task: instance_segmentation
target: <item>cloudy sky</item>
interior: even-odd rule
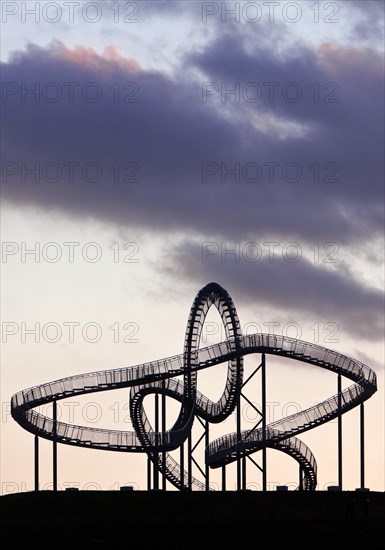
[[[273,331],[321,344],[360,359],[376,370],[380,389],[367,405],[367,486],[384,491],[384,303],[383,292],[384,178],[384,108],[383,1],[344,1],[336,2],[68,2],[37,2],[35,14],[28,3],[2,2],[2,314],[2,433],[4,441],[1,469],[2,492],[32,487],[32,439],[8,417],[8,398],[20,389],[72,374],[133,364],[181,352],[189,308],[198,289],[213,280],[228,289],[236,305],[244,332]],[[98,481],[103,488],[129,480],[145,487],[145,457],[115,456],[69,448],[60,449],[62,460],[59,483]],[[274,360],[267,394],[279,419],[290,406],[304,408],[336,393],[334,375]],[[93,419],[86,401],[77,402],[75,423],[115,427],[127,417],[126,393],[91,399],[101,418]],[[336,480],[336,457],[324,444],[336,435],[336,423],[302,435],[319,460],[320,487]],[[345,489],[359,484],[357,411],[350,412],[345,421]],[[297,478],[291,461],[271,453],[271,482],[288,483]],[[220,371],[200,376],[201,389],[210,396],[218,395],[225,379]],[[219,321],[213,314],[204,334],[207,342],[221,338]],[[50,470],[42,467],[42,481],[50,482]],[[110,460],[112,475],[99,469]],[[259,402],[258,386],[250,399]]]

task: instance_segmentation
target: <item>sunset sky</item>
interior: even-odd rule
[[[296,2],[179,2],[158,0],[138,2],[2,2],[2,215],[1,494],[33,489],[33,436],[20,428],[9,415],[9,398],[19,390],[70,375],[126,366],[181,353],[189,309],[197,291],[211,280],[220,283],[233,297],[244,332],[274,332],[317,343],[358,359],[377,371],[378,391],[366,404],[366,487],[384,491],[384,104],[384,5],[382,1]],[[59,450],[59,485],[106,489],[129,483],[146,488],[146,455],[101,452],[60,445]],[[326,399],[338,392],[335,374],[282,359],[268,358],[267,383],[271,421]],[[78,424],[130,430],[126,390],[61,401],[63,420]],[[318,462],[319,490],[337,482],[337,425],[335,421],[299,436],[312,450]],[[359,409],[344,415],[344,490],[359,487]],[[276,451],[268,451],[270,486],[297,483],[297,463]],[[225,382],[225,366],[198,375],[198,389],[210,397],[220,396]],[[41,488],[51,483],[51,443],[41,442]],[[204,344],[222,340],[219,318],[210,313],[204,333]],[[235,430],[234,417],[212,430],[218,436]],[[261,402],[258,383],[246,391],[251,402]],[[244,428],[253,427],[255,413],[244,407]],[[261,485],[260,473],[249,470],[250,489]],[[247,357],[246,372],[258,364],[259,357]],[[235,488],[235,468],[229,467],[229,487]],[[170,422],[180,406],[170,403]],[[220,472],[214,471],[211,481],[220,483]]]

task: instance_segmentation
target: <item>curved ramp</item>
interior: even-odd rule
[[[189,477],[169,453],[183,443],[191,431],[195,415],[211,423],[221,422],[233,412],[243,383],[243,356],[250,354],[267,354],[280,356],[332,371],[355,382],[340,393],[310,408],[269,424],[264,434],[258,429],[229,434],[212,441],[206,449],[205,461],[212,468],[217,468],[267,447],[275,448],[292,456],[302,467],[304,473],[302,489],[314,490],[317,482],[316,461],[309,448],[297,438],[299,434],[331,420],[364,402],[377,390],[376,374],[367,366],[353,359],[323,347],[288,337],[265,334],[241,335],[240,326],[233,303],[227,292],[215,283],[210,283],[198,293],[191,310],[187,327],[184,353],[179,355],[135,366],[89,373],[65,378],[17,392],[11,399],[11,415],[26,430],[41,437],[61,443],[110,451],[145,452],[172,484],[180,489],[186,489]],[[57,421],[55,426],[52,419],[33,410],[41,405],[79,395],[112,390],[130,387],[130,412],[135,432],[79,426]],[[148,419],[143,404],[144,397],[152,393],[164,394],[182,403],[180,413],[173,427],[165,432],[155,432]],[[223,393],[217,402],[213,402],[197,390],[197,372],[228,362],[227,379]],[[208,311],[213,305],[217,308],[225,328],[226,338],[224,342],[203,348],[199,347],[202,329]],[[192,477],[191,489],[204,490],[205,484]],[[166,453],[166,460],[162,460],[160,453]],[[183,376],[183,381],[175,378]]]

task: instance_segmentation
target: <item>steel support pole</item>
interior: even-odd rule
[[[159,420],[159,396],[157,392],[155,395],[155,444],[158,445]],[[159,477],[158,462],[159,454],[157,451],[155,454],[155,459],[153,465],[153,488],[158,490],[159,486]]]
[[[265,355],[263,352],[262,357],[261,367],[262,389],[262,426],[263,440],[266,441],[266,362]],[[262,477],[262,490],[265,491],[267,490],[267,466],[266,447],[263,447],[262,452],[262,470],[263,468]]]
[[[188,490],[191,491],[192,489],[192,432],[191,434],[192,427],[190,430],[187,443],[188,463]]]
[[[35,492],[39,491],[39,439],[37,435],[35,435],[34,438],[34,478]]]
[[[206,461],[205,466],[205,491],[209,491],[210,488],[209,483],[209,473],[210,469]],[[205,423],[205,449],[207,449],[209,444],[209,423],[207,420]]]
[[[224,464],[222,467],[222,491],[226,491],[226,467]]]
[[[53,491],[57,491],[57,403],[55,399],[53,402],[53,438],[54,436],[53,443]]]
[[[236,412],[236,423],[237,441],[238,446],[241,440],[241,396],[239,393]],[[239,491],[241,488],[241,459],[239,449],[237,451],[237,490]]]
[[[162,489],[166,491],[166,480],[167,482],[166,473],[166,451],[162,449],[162,468],[163,472],[162,479]],[[162,396],[162,433],[165,434],[166,432],[166,397],[163,393]],[[162,385],[163,389],[165,386],[165,382],[163,379]],[[164,448],[164,440],[163,443],[162,441]]]
[[[181,491],[185,490],[184,489],[184,443],[182,443],[180,447],[180,479]]]
[[[149,455],[147,455],[147,489],[148,491],[151,490],[151,476],[152,464]]]
[[[246,458],[247,457],[243,456],[242,461],[242,490],[246,490]]]
[[[365,486],[365,444],[364,421],[364,403],[361,403],[360,408],[360,481],[362,490]]]
[[[302,491],[303,489],[302,485],[303,475],[303,470],[301,464],[299,467],[299,490]]]
[[[343,466],[342,462],[343,460],[342,437],[342,419],[341,406],[342,378],[340,374],[338,374],[338,379],[337,383],[338,389],[338,408],[339,412],[338,419],[338,485],[342,491],[343,475]]]

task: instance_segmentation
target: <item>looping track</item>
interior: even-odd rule
[[[317,468],[315,459],[309,448],[296,436],[343,414],[368,399],[377,389],[375,372],[367,366],[346,356],[317,345],[291,338],[267,334],[242,335],[235,307],[228,293],[216,283],[210,283],[199,291],[193,303],[188,321],[183,354],[135,366],[78,375],[33,387],[17,393],[11,398],[11,412],[13,417],[25,430],[44,438],[66,444],[112,451],[145,452],[173,485],[180,489],[187,487],[188,476],[168,452],[162,460],[162,452],[176,450],[190,434],[195,415],[214,424],[224,420],[234,411],[243,383],[243,355],[261,353],[285,357],[329,370],[347,377],[354,383],[340,393],[310,408],[269,424],[265,434],[259,429],[229,434],[211,442],[206,449],[205,461],[212,468],[217,468],[267,447],[278,449],[290,455],[301,465],[303,472],[303,489],[314,490],[317,483]],[[56,422],[34,410],[41,405],[73,396],[130,387],[130,413],[135,432],[102,429]],[[165,432],[155,432],[148,419],[143,404],[144,397],[151,393],[164,394],[181,402],[180,413],[173,427]],[[197,391],[197,372],[228,361],[226,385],[220,399],[215,403]],[[219,311],[227,337],[224,342],[204,348],[199,347],[202,330],[207,313],[212,305]],[[191,489],[204,490],[205,484],[192,477]],[[183,382],[176,378],[183,376]]]

